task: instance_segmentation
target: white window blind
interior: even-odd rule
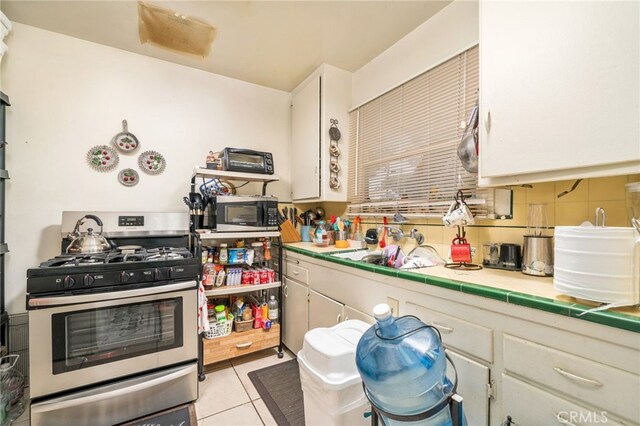
[[[478,46],[462,53],[362,106],[351,112],[349,129],[350,139],[348,208],[350,214],[379,215],[399,212],[410,217],[437,217],[445,213],[458,190],[462,190],[475,215],[487,215],[487,197],[477,191],[477,175],[469,173],[463,168],[457,155],[457,148],[464,130],[460,122],[466,122],[476,101],[479,82]]]

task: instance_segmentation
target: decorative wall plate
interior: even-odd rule
[[[123,152],[129,153],[136,150],[139,146],[139,142],[136,136],[129,132],[128,131],[128,125],[126,120],[122,120],[123,131],[117,134],[113,137],[112,142],[117,149]]]
[[[138,159],[138,164],[141,170],[142,170],[149,174],[153,174],[153,175],[162,173],[166,165],[165,157],[159,153],[151,150],[141,153]]]
[[[122,184],[126,186],[133,186],[137,184],[139,180],[139,176],[136,171],[130,168],[127,168],[120,171],[118,175],[118,181]]]
[[[119,157],[116,151],[112,148],[106,145],[97,145],[90,149],[87,154],[87,159],[91,167],[99,171],[107,171],[112,169],[119,163]]]

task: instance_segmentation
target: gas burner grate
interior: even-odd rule
[[[193,257],[192,253],[186,248],[164,247],[160,247],[158,248],[150,249],[146,252],[148,253],[147,260],[169,260],[189,258]]]
[[[162,261],[188,259],[193,257],[193,254],[186,248],[181,247],[177,248],[173,247],[161,247],[150,249],[140,248],[123,250],[115,249],[105,253],[89,254],[69,254],[57,256],[40,264],[40,268],[49,268],[79,266],[84,266],[94,264],[106,264],[129,263],[149,261]]]
[[[64,255],[57,256],[40,264],[40,267],[47,267],[45,268],[53,267],[76,266],[90,264],[99,264],[106,263],[105,261],[107,254],[105,253],[101,253],[97,254],[93,254],[77,255],[72,254]]]
[[[146,251],[142,250],[138,250],[134,253],[124,252],[117,251],[109,253],[106,258],[105,263],[120,263],[139,262],[147,260],[147,255]]]

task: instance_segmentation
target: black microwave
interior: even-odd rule
[[[217,196],[212,199],[208,207],[207,219],[208,219],[207,227],[218,232],[278,231],[278,201],[276,197],[266,196]]]
[[[274,168],[273,157],[271,153],[238,148],[230,148],[226,147],[221,153],[221,158],[223,170],[229,171],[244,172],[267,174],[274,174]]]

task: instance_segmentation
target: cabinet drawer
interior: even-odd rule
[[[501,419],[505,419],[508,415],[512,417],[514,423],[521,426],[558,425],[580,425],[603,424],[610,426],[616,426],[621,425],[610,418],[606,411],[581,406],[563,399],[555,395],[507,375],[502,374],[502,394],[504,395]]]
[[[286,276],[299,282],[305,284],[309,285],[309,270],[301,266],[295,261],[288,260],[284,263],[286,263]]]
[[[228,336],[212,339],[203,339],[203,359],[205,365],[225,360],[264,349],[279,345],[279,336],[280,324],[274,324],[270,330],[256,329],[249,331],[238,333],[234,332]]]
[[[588,404],[624,418],[637,422],[639,413],[637,404],[640,399],[640,376],[623,371],[607,365],[596,362],[510,335],[505,335],[504,342],[504,369],[556,391],[561,392]]]
[[[455,348],[477,357],[491,363],[493,362],[493,330],[452,316],[435,311],[433,309],[407,302],[407,313],[412,314],[418,317],[427,324],[433,326],[440,331],[443,343],[446,347]]]

